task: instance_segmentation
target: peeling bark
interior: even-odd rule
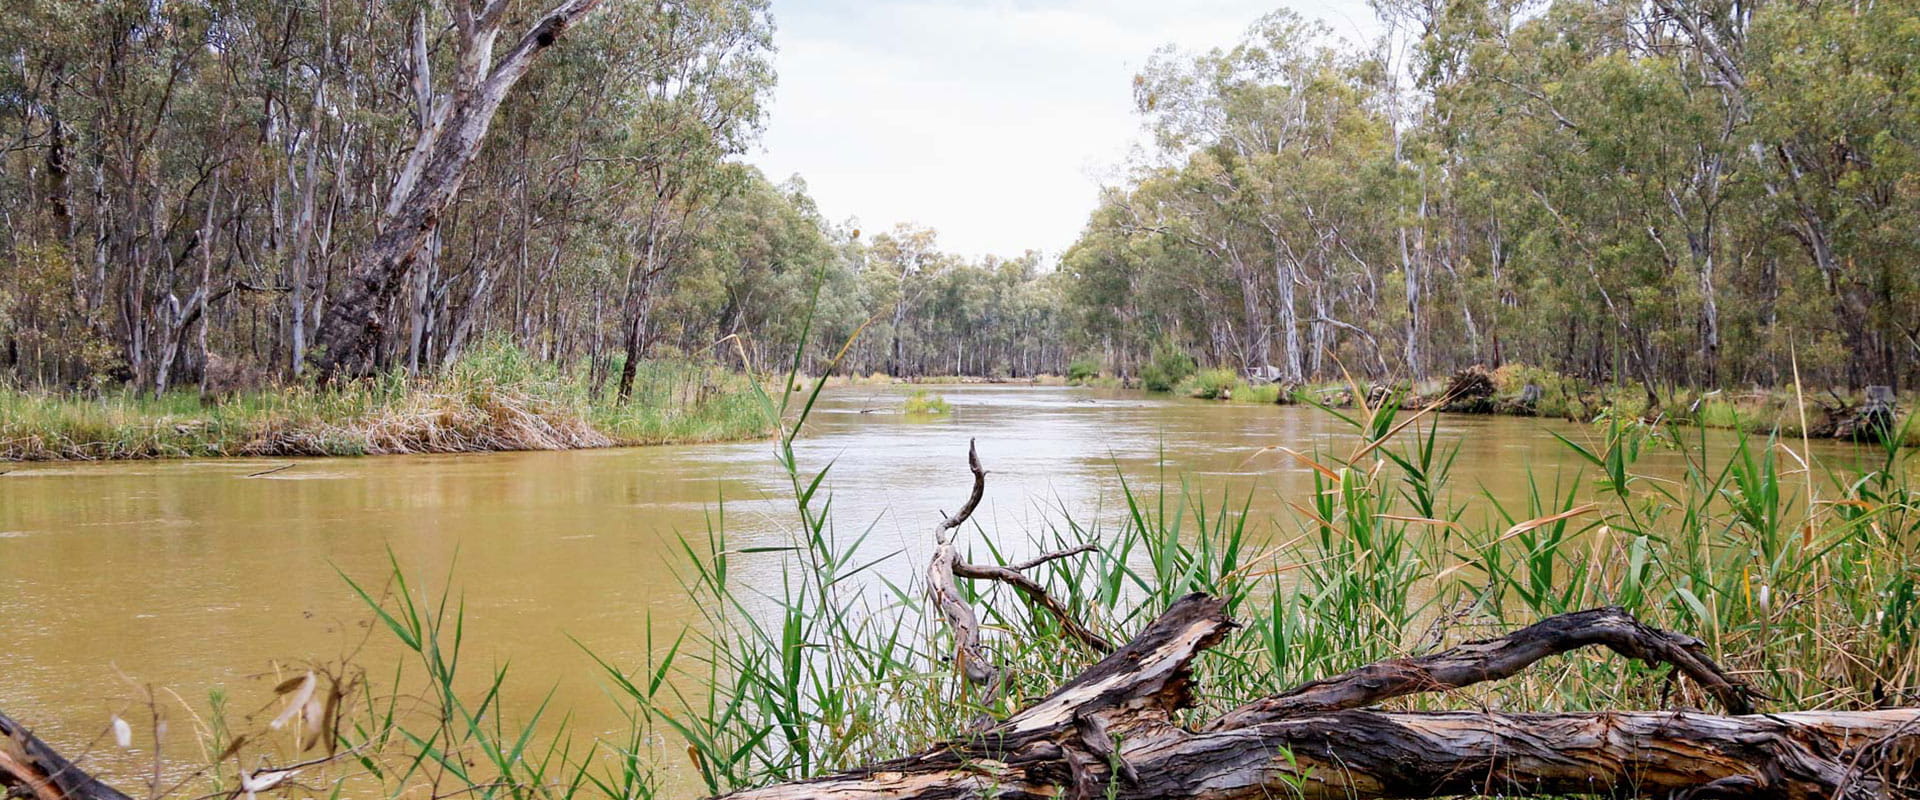
[[[943,520],[933,531],[936,549],[928,567],[928,589],[930,598],[946,619],[953,632],[956,664],[969,683],[983,688],[983,706],[997,695],[1002,674],[986,655],[980,643],[978,616],[962,598],[955,578],[984,579],[1007,583],[1057,619],[1065,633],[1097,653],[1112,653],[1114,646],[1104,638],[1090,630],[1035,582],[1020,572],[1059,558],[1093,551],[1091,544],[1044,555],[1010,567],[971,564],[961,560],[954,545],[954,532],[967,521],[984,496],[986,471],[981,466],[975,446],[970,441],[969,466],[974,478],[970,497],[956,513]],[[988,727],[992,720],[984,720],[979,727]]]
[[[127,796],[88,775],[8,716],[0,713],[0,791],[0,796],[36,800],[130,800]]]

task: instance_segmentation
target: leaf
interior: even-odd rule
[[[1556,514],[1527,520],[1516,523],[1495,540],[1495,544],[1506,541],[1512,538],[1544,526],[1596,511],[1600,508],[1597,503],[1589,503]]]

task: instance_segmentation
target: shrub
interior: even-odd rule
[[[943,397],[923,389],[917,389],[910,394],[904,404],[905,412],[910,415],[942,415],[950,413],[951,407]]]
[[[1170,392],[1184,380],[1195,373],[1198,365],[1191,356],[1180,350],[1169,345],[1164,345],[1155,352],[1152,359],[1141,371],[1142,384],[1149,391]]]
[[[1073,360],[1067,367],[1067,378],[1070,383],[1083,383],[1099,375],[1102,365],[1100,360],[1093,356],[1082,356]]]
[[[1245,385],[1235,388],[1233,398],[1237,402],[1244,402],[1258,404],[1275,404],[1280,402],[1282,392],[1282,388],[1279,384],[1271,383],[1256,385]]]
[[[1592,407],[1582,398],[1578,382],[1573,379],[1552,370],[1511,362],[1495,370],[1493,377],[1497,399],[1510,401],[1519,397],[1527,384],[1540,386],[1541,395],[1535,410],[1539,416],[1563,418],[1584,421],[1591,418],[1598,409]]]
[[[1218,399],[1243,395],[1244,383],[1237,373],[1227,368],[1208,368],[1197,372],[1182,384],[1187,394],[1200,399]]]

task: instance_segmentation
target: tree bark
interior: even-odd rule
[[[1751,715],[1752,692],[1726,676],[1690,637],[1649,628],[1616,608],[1558,616],[1498,639],[1469,643],[1430,656],[1381,662],[1241,707],[1196,730],[1180,725],[1175,716],[1194,700],[1192,661],[1235,627],[1216,598],[1193,594],[1177,602],[1138,637],[1050,695],[981,734],[937,745],[919,754],[817,779],[737,792],[730,800],[976,798],[1388,798],[1482,794],[1692,798],[1918,798],[1915,767],[1920,748],[1920,709]],[[1544,714],[1485,711],[1391,712],[1361,708],[1392,697],[1447,689],[1509,676],[1548,656],[1594,645],[1677,669],[1728,708],[1730,716],[1684,711],[1609,712]]]
[[[0,791],[0,796],[36,800],[130,800],[127,796],[95,779],[74,765],[10,717],[0,713]]]
[[[1405,798],[1468,795],[1554,795],[1763,800],[1920,798],[1920,708],[1751,715],[1754,693],[1725,675],[1692,638],[1647,627],[1617,608],[1557,616],[1503,637],[1461,645],[1429,656],[1380,662],[1243,706],[1196,730],[1179,724],[1178,714],[1195,700],[1193,661],[1233,629],[1220,599],[1194,593],[1178,601],[1136,637],[1052,694],[978,734],[938,744],[921,753],[821,778],[737,792],[730,800],[998,798],[1196,798]],[[1523,713],[1492,711],[1390,712],[1363,708],[1387,699],[1508,677],[1547,657],[1596,644],[1674,670],[1699,684],[1733,716],[1686,711]],[[92,778],[11,719],[0,713],[0,786],[8,796],[47,800],[127,800],[127,796]]]

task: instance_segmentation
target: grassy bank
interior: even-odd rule
[[[1243,702],[1374,660],[1431,651],[1577,609],[1617,604],[1650,624],[1698,636],[1713,659],[1769,697],[1765,709],[1851,709],[1920,704],[1920,504],[1909,452],[1891,446],[1852,470],[1806,469],[1792,442],[1751,436],[1718,450],[1616,417],[1565,443],[1583,471],[1533,473],[1527,499],[1507,506],[1448,481],[1455,453],[1428,419],[1410,423],[1391,406],[1350,420],[1352,432],[1288,463],[1315,476],[1287,520],[1250,519],[1243,499],[1176,482],[1126,488],[1118,526],[1102,525],[1069,508],[1039,530],[962,532],[974,563],[1010,563],[1031,552],[1096,541],[1096,553],[1047,563],[1032,576],[1096,631],[1122,641],[1188,591],[1223,596],[1241,627],[1201,661],[1200,720]],[[351,787],[348,796],[681,797],[821,774],[916,751],[962,730],[977,713],[1004,716],[1026,698],[1041,696],[1098,658],[1006,588],[969,586],[988,635],[989,654],[1012,682],[993,705],[980,707],[948,661],[954,645],[920,586],[880,578],[868,520],[835,521],[821,472],[800,465],[791,434],[779,439],[778,466],[792,487],[790,542],[736,547],[718,514],[708,532],[682,541],[683,589],[704,618],[686,631],[660,631],[646,663],[611,664],[581,653],[581,669],[597,672],[630,721],[625,730],[574,734],[560,708],[501,709],[503,670],[467,675],[459,602],[411,587],[401,573],[357,583],[379,622],[408,653],[406,666],[321,665],[317,694],[292,678],[266,703],[308,723],[280,730],[209,712],[200,726],[208,755],[239,749],[246,763],[313,760],[300,749],[317,735],[344,755],[304,769],[303,783]],[[1549,661],[1517,677],[1452,694],[1391,700],[1389,708],[1658,709],[1709,707],[1698,686],[1598,651]],[[1680,450],[1689,466],[1677,477],[1648,478],[1637,465],[1654,450]],[[231,793],[239,777],[216,760],[182,795]],[[951,492],[958,501],[968,484],[960,453],[953,453]],[[918,575],[918,563],[888,573]]]
[[[1865,402],[1862,396],[1827,389],[1751,388],[1741,390],[1661,389],[1656,402],[1650,402],[1642,387],[1616,384],[1595,385],[1550,370],[1510,363],[1491,372],[1494,392],[1487,412],[1556,418],[1585,422],[1614,417],[1799,438],[1803,433],[1816,438],[1832,435],[1837,417]],[[1192,398],[1251,404],[1298,404],[1353,408],[1356,394],[1364,394],[1368,388],[1334,380],[1293,386],[1249,382],[1240,372],[1226,368],[1199,368],[1177,362],[1170,364],[1155,364],[1151,380],[1143,380],[1144,388]],[[1431,378],[1409,384],[1402,382],[1392,386],[1398,396],[1435,398],[1447,391],[1448,378]],[[1892,428],[1905,446],[1920,446],[1920,431],[1909,401]],[[1071,381],[1075,385],[1108,388],[1120,387],[1123,382],[1110,375],[1084,375]],[[1538,399],[1529,404],[1520,401],[1529,385],[1538,388]]]
[[[205,403],[191,390],[154,398],[120,391],[87,396],[0,388],[0,460],[103,459],[245,456],[319,456],[580,448],[675,442],[700,442],[765,436],[771,431],[746,377],[713,365],[651,360],[639,365],[634,398],[624,404],[612,397],[610,386],[596,397],[583,373],[566,373],[506,346],[481,347],[434,376],[417,378],[395,373],[324,390],[306,385],[240,392]]]

